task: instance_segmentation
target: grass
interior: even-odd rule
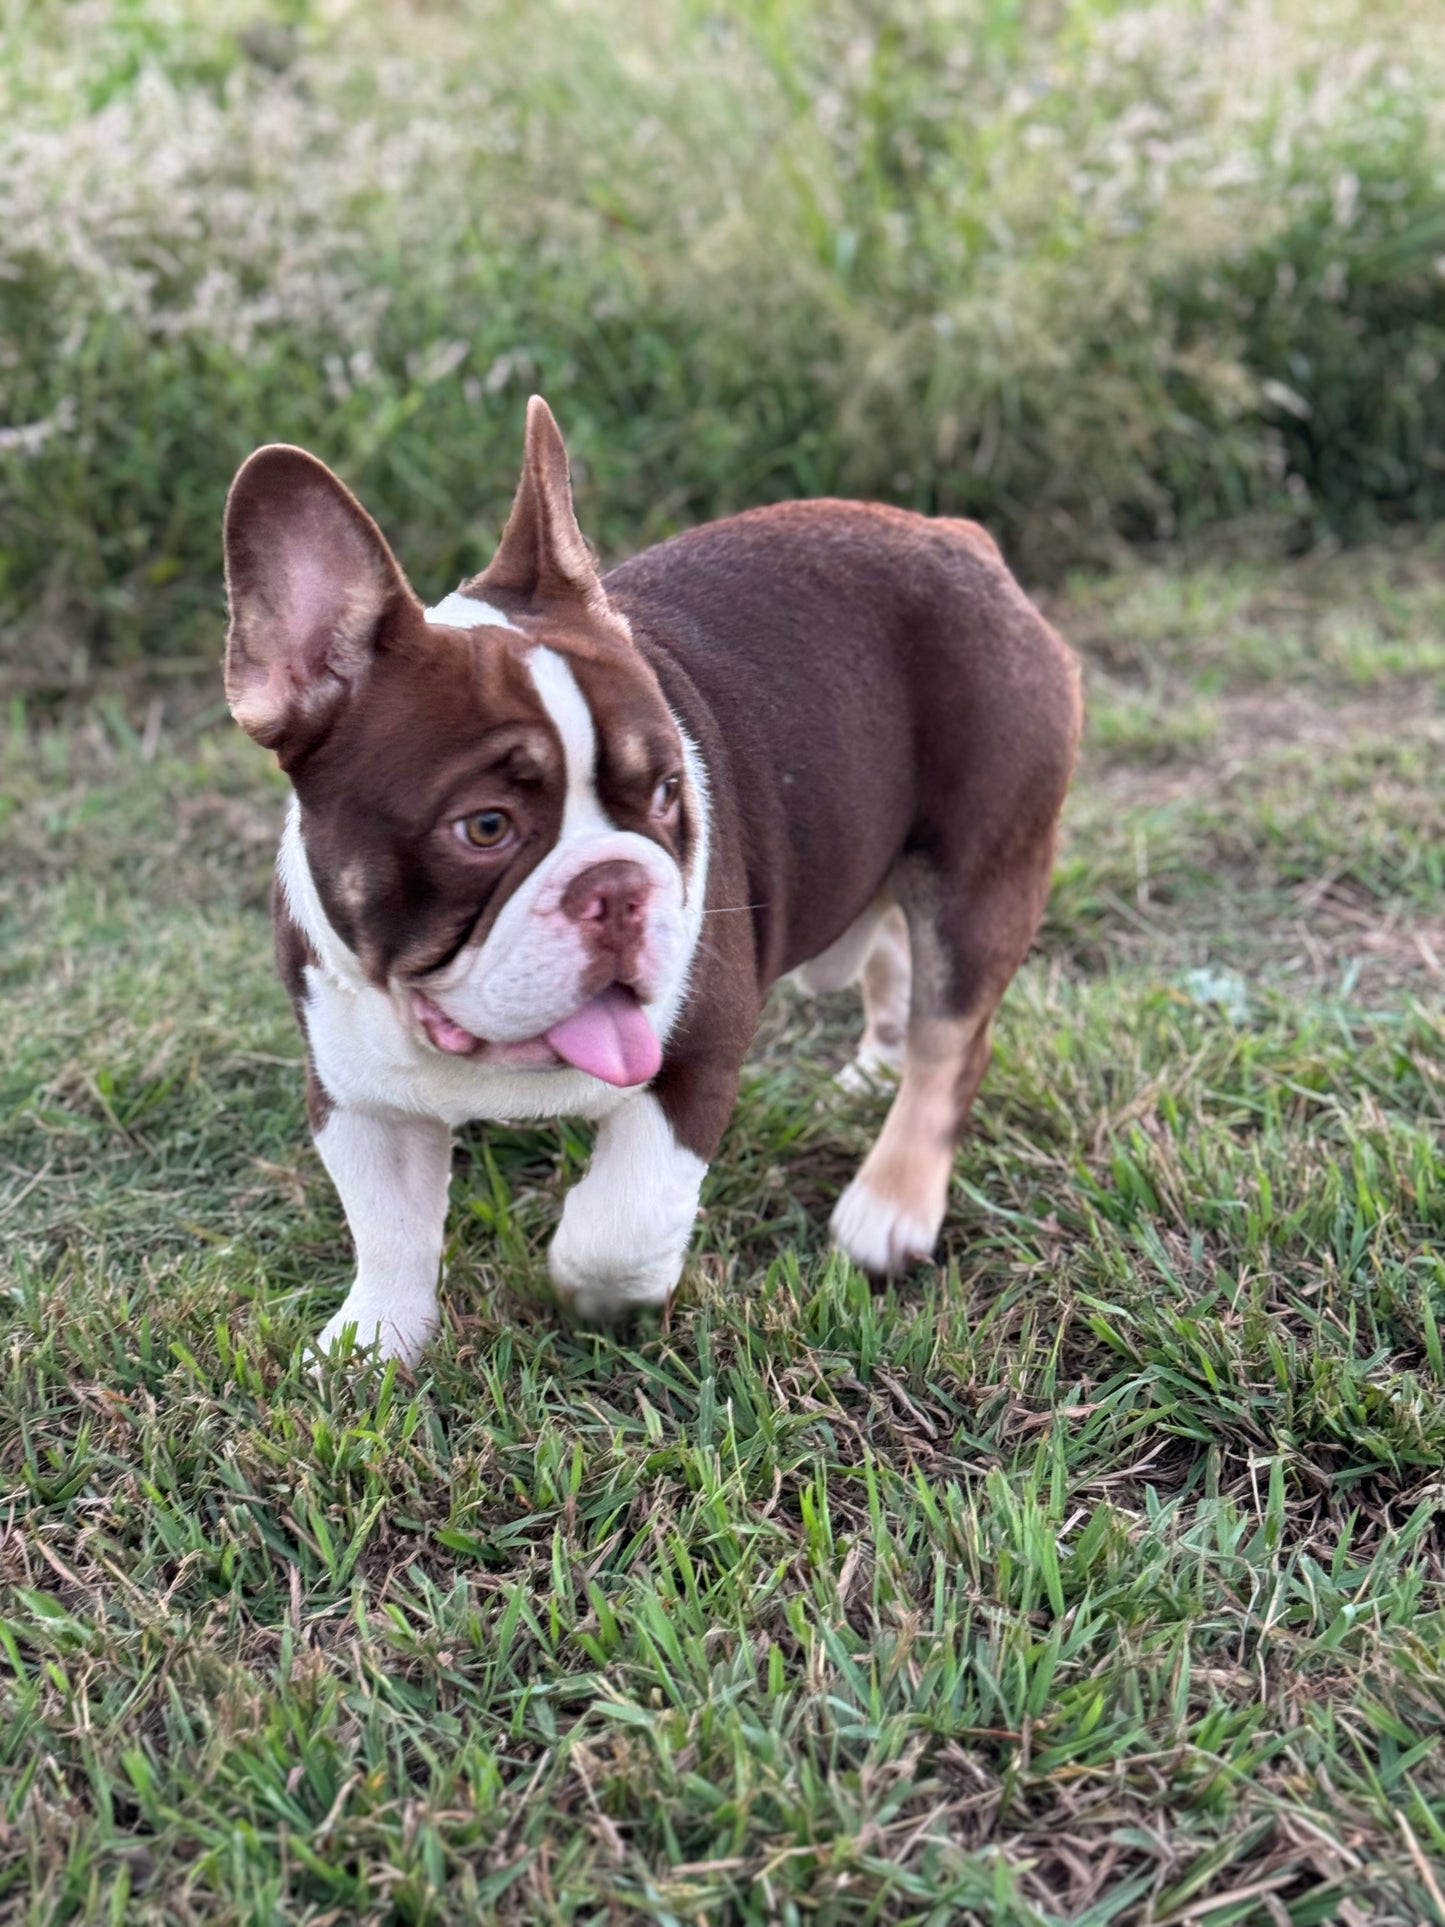
[[[1088,654],[1092,730],[1044,942],[1010,994],[937,1271],[876,1294],[824,1248],[826,1209],[879,1124],[880,1104],[829,1094],[853,1022],[847,1001],[774,1000],[671,1323],[604,1338],[567,1330],[550,1304],[541,1253],[586,1145],[574,1130],[470,1133],[457,1153],[444,1330],[411,1383],[391,1370],[307,1375],[302,1348],[347,1280],[345,1228],[304,1132],[298,1041],[269,964],[263,897],[283,793],[261,758],[183,683],[130,680],[69,716],[15,714],[6,750],[0,924],[0,1232],[6,1240],[0,1408],[1,1918],[18,1922],[873,1921],[1355,1927],[1445,1919],[1445,1259],[1441,615],[1439,553],[1419,545],[1273,568],[1215,562],[1074,585],[1054,612]]]

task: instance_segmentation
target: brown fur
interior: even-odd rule
[[[225,677],[238,718],[276,751],[300,795],[307,854],[326,913],[376,984],[423,975],[481,936],[558,835],[565,783],[561,746],[520,658],[537,641],[565,656],[596,720],[599,797],[617,826],[657,838],[686,864],[699,834],[695,798],[666,826],[649,811],[656,784],[681,766],[676,717],[700,749],[712,796],[707,916],[689,997],[653,1087],[681,1142],[706,1160],[717,1150],[766,993],[778,977],[826,951],[874,904],[884,905],[888,947],[863,965],[872,1008],[895,1010],[912,967],[902,1087],[862,1179],[897,1206],[930,1221],[942,1212],[955,1143],[986,1065],[991,1017],[1036,932],[1047,895],[1056,827],[1080,733],[1075,659],[1015,584],[990,537],[972,524],[840,500],[754,510],[673,538],[598,578],[572,516],[562,441],[544,404],[531,405],[523,479],[496,560],[463,591],[491,602],[526,632],[429,626],[374,522],[320,464],[295,449],[262,450],[240,473],[227,510],[228,581],[234,610]],[[490,868],[458,854],[448,823],[487,807],[507,811],[518,837]],[[306,945],[278,903],[278,956],[297,1007]]]
[[[620,827],[650,835],[685,858],[691,829],[685,814],[675,831],[650,816],[652,790],[681,762],[677,732],[652,672],[602,603],[595,576],[572,579],[550,565],[528,588],[527,567],[537,559],[539,505],[557,485],[554,448],[545,436],[529,445],[529,463],[497,562],[466,590],[491,600],[527,629],[460,630],[428,623],[375,523],[324,466],[299,449],[263,449],[241,469],[227,506],[227,574],[233,612],[226,662],[226,691],[247,729],[275,752],[300,798],[308,861],[328,919],[374,982],[429,973],[466,943],[481,943],[509,897],[557,840],[565,788],[562,747],[521,656],[539,639],[567,656],[598,720],[598,794]],[[288,633],[286,558],[296,552],[347,613],[343,625]],[[449,826],[457,817],[488,808],[503,809],[519,837],[490,874],[456,847]],[[575,555],[591,570],[578,536]]]
[[[992,1011],[1032,940],[1046,900],[1056,824],[1072,768],[1081,716],[1075,659],[1019,590],[983,530],[880,506],[823,500],[757,510],[684,534],[624,564],[603,579],[610,603],[625,615],[675,709],[703,743],[718,820],[708,939],[684,1040],[669,1052],[660,1095],[685,1143],[708,1158],[726,1120],[721,1064],[740,1064],[771,983],[832,944],[880,893],[891,886],[907,914],[914,951],[913,1011],[918,1022]],[[978,1080],[962,1078],[958,1127]]]

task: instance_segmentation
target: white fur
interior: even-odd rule
[[[514,1121],[560,1116],[601,1117],[621,1100],[623,1092],[571,1067],[509,1068],[432,1050],[410,1020],[405,999],[375,988],[326,917],[307,862],[299,801],[292,797],[277,867],[286,905],[321,962],[307,973],[306,1025],[313,1061],[322,1085],[336,1104],[434,1117],[454,1126],[475,1118]],[[576,871],[615,852],[641,862],[673,902],[654,906],[666,910],[657,991],[648,1016],[665,1044],[683,1004],[703,920],[710,844],[710,809],[705,768],[695,747],[684,735],[684,767],[696,829],[694,850],[685,880],[665,852],[647,837],[586,829],[593,808],[569,764],[569,805],[584,834],[564,850],[561,843],[505,906],[486,942],[439,975],[432,986],[452,1017],[479,1035],[505,1040],[535,1036],[575,1008],[578,961],[569,936],[559,959],[547,960],[548,928],[527,918],[546,887],[543,910],[556,905]],[[558,727],[565,744],[582,733],[578,717],[563,717]],[[589,742],[592,721],[567,667],[554,657],[581,704]],[[474,999],[444,989],[451,978],[478,993]]]
[[[928,1018],[911,1023],[900,1084],[882,1130],[859,1173],[837,1203],[831,1222],[833,1240],[861,1269],[891,1275],[931,1256],[947,1211],[962,1082],[979,1074],[978,1050],[986,1047],[988,1017]]]
[[[506,629],[519,634],[524,633],[499,610],[482,599],[470,597],[458,592],[451,592],[438,604],[424,610],[425,620],[430,624],[467,629],[479,626],[488,626]]]
[[[708,772],[699,749],[686,730],[674,719],[682,743],[684,796],[694,828],[694,844],[684,881],[685,918],[688,936],[690,964],[701,934],[710,864],[712,807]]]
[[[519,1122],[561,1116],[600,1117],[625,1094],[587,1073],[564,1066],[527,1069],[488,1064],[485,1060],[440,1053],[428,1046],[406,1014],[403,1001],[371,986],[353,991],[316,968],[308,970],[305,1021],[313,1063],[322,1085],[337,1105],[433,1118],[453,1127],[474,1119]]]
[[[590,1169],[569,1194],[548,1256],[551,1273],[558,1291],[584,1319],[606,1321],[638,1306],[665,1304],[676,1288],[695,1221],[705,1162],[677,1142],[659,1101],[646,1091],[628,1097],[601,1122]]]
[[[326,917],[307,860],[300,803],[293,797],[277,861],[285,903],[320,961],[306,972],[305,1024],[317,1078],[336,1107],[316,1139],[353,1231],[358,1256],[357,1281],[317,1342],[327,1346],[352,1322],[362,1344],[377,1344],[382,1355],[414,1359],[436,1324],[435,1292],[444,1234],[451,1127],[473,1119],[520,1121],[569,1116],[603,1120],[592,1165],[567,1202],[553,1263],[559,1286],[585,1315],[608,1316],[630,1305],[664,1302],[675,1288],[693,1223],[705,1164],[676,1143],[659,1104],[648,1093],[623,1091],[574,1068],[511,1069],[433,1050],[411,1019],[406,995],[376,988]],[[657,995],[648,1012],[664,1044],[681,1009],[703,922],[710,853],[710,803],[706,770],[695,744],[683,733],[684,780],[696,834],[686,876],[652,840],[617,832],[608,825],[595,793],[595,727],[569,667],[551,651],[535,651],[544,660],[538,685],[565,747],[568,785],[563,839],[509,902],[467,970],[505,979],[515,970],[519,1036],[536,1035],[543,1025],[529,974],[546,958],[545,916],[529,930],[527,911],[556,900],[579,869],[618,850],[647,865],[661,893],[653,908],[666,911],[666,941],[659,946]]]
[[[593,717],[569,664],[553,650],[539,645],[528,656],[528,666],[538,693],[562,741],[567,784],[563,818],[558,846],[584,834],[613,831],[615,827],[602,809],[596,790],[596,732]]]
[[[833,1081],[835,1089],[849,1096],[863,1096],[889,1092],[896,1089],[900,1079],[903,1060],[903,1050],[871,1048],[865,1040],[860,1043],[853,1059],[838,1071]]]
[[[862,977],[866,1025],[853,1061],[840,1071],[834,1083],[846,1093],[863,1093],[895,1085],[903,1069],[910,1002],[911,966],[908,929],[890,895],[884,893],[822,953],[793,970],[792,979],[805,993],[816,995],[842,990]]]
[[[855,1178],[841,1196],[829,1222],[832,1241],[861,1269],[878,1276],[894,1276],[931,1257],[941,1230],[944,1212],[928,1220],[901,1204],[878,1194],[862,1174]]]
[[[360,992],[368,988],[366,976],[353,952],[347,947],[329,922],[317,892],[305,850],[299,797],[292,794],[277,860],[278,879],[289,915],[307,937],[328,979],[351,992]]]
[[[441,1260],[450,1172],[450,1133],[442,1123],[420,1118],[380,1117],[338,1108],[316,1137],[317,1147],[340,1196],[355,1243],[357,1262],[356,1278],[343,1304],[318,1336],[317,1349],[326,1350],[353,1324],[359,1345],[377,1348],[379,1356],[413,1363],[437,1324],[436,1290]]]

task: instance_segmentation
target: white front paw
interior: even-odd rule
[[[414,1365],[439,1324],[435,1308],[403,1307],[394,1304],[354,1303],[349,1297],[316,1337],[313,1348],[323,1356],[330,1354],[349,1329],[354,1333],[354,1349],[373,1354],[380,1363],[394,1358],[409,1366]]]
[[[585,1236],[570,1235],[565,1215],[549,1251],[549,1270],[559,1297],[580,1320],[591,1325],[615,1323],[637,1310],[666,1304],[675,1290],[681,1274],[683,1253],[670,1251],[648,1261],[622,1252],[611,1258],[593,1248]]]
[[[549,1254],[549,1266],[558,1294],[583,1321],[598,1323],[612,1322],[639,1308],[665,1305],[675,1291],[696,1217],[700,1187],[707,1166],[677,1141],[657,1099],[645,1092],[620,1106],[602,1122],[589,1171],[568,1196]]]
[[[834,1244],[860,1269],[876,1276],[895,1276],[931,1258],[941,1228],[943,1212],[925,1214],[917,1206],[879,1194],[860,1173],[843,1193],[831,1217],[830,1230]]]

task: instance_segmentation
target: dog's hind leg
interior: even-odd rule
[[[900,905],[892,904],[876,927],[873,942],[862,966],[861,981],[865,1026],[854,1060],[838,1075],[838,1085],[847,1090],[864,1089],[883,1080],[894,1080],[903,1072],[909,1020],[912,969],[908,926]]]
[[[912,963],[912,986],[900,1086],[881,1133],[860,1171],[838,1202],[830,1225],[834,1241],[859,1267],[875,1275],[894,1275],[931,1256],[945,1216],[955,1149],[989,1059],[991,1022],[1005,989],[1028,950],[1046,901],[1052,853],[1052,836],[981,889],[914,858],[900,874],[900,894],[907,917]]]
[[[878,942],[884,923],[894,913],[891,896],[885,893],[872,903],[827,949],[800,965],[791,973],[793,982],[808,995],[821,995],[844,990],[859,980]]]
[[[838,1075],[837,1083],[846,1090],[867,1089],[882,1077],[896,1078],[902,1071],[909,1010],[910,962],[908,929],[904,914],[890,893],[884,893],[830,948],[793,971],[793,980],[808,994],[825,994],[861,982],[866,1027],[853,1061]]]

